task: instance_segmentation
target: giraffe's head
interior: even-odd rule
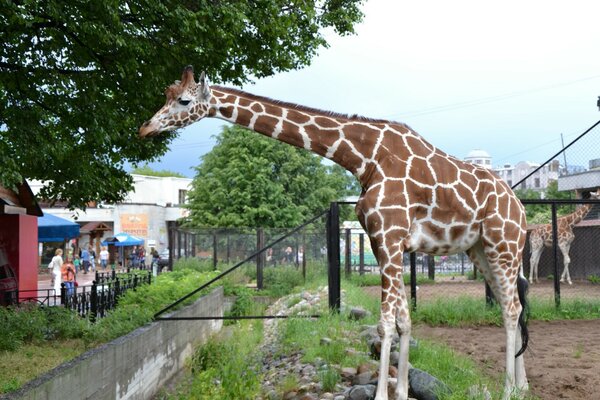
[[[165,94],[167,99],[165,105],[149,120],[142,125],[139,130],[140,137],[153,136],[165,131],[170,131],[187,126],[207,116],[211,112],[210,106],[211,92],[203,71],[200,76],[198,84],[194,81],[193,67],[189,66],[184,69],[181,81],[177,81],[166,89]]]

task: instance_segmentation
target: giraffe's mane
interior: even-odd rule
[[[253,100],[278,106],[292,109],[297,111],[345,120],[365,122],[380,123],[398,124],[405,125],[400,123],[384,119],[379,119],[366,117],[355,114],[346,114],[314,108],[294,103],[277,100],[267,97],[257,95],[238,89],[216,85],[212,85],[211,88],[225,93],[239,95],[249,100]]]

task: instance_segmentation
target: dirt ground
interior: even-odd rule
[[[589,400],[600,398],[598,393],[600,386],[600,319],[591,321],[571,320],[547,322],[537,321],[530,321],[530,346],[525,355],[526,370],[531,392],[540,398],[546,400],[556,399]],[[418,338],[425,338],[447,343],[453,349],[472,358],[491,376],[504,374],[505,364],[505,333],[502,327],[481,327],[459,328],[416,326],[413,335]],[[454,293],[465,293],[464,284],[442,283],[428,287],[424,284],[417,293],[423,299],[427,297],[448,296]],[[530,296],[536,296],[537,292],[547,294],[549,289],[539,286],[533,287]],[[368,292],[373,295],[378,295],[380,288],[368,288]],[[474,287],[474,291],[483,295],[483,289]],[[576,289],[565,286],[565,294]]]

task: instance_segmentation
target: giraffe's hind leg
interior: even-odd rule
[[[503,400],[510,400],[515,394],[520,395],[521,390],[527,390],[527,384],[524,363],[521,355],[517,358],[515,357],[522,344],[521,337],[517,338],[519,317],[522,309],[518,296],[517,282],[520,266],[518,260],[502,260],[501,256],[492,257],[491,254],[498,254],[492,249],[487,253],[481,241],[466,252],[474,263],[482,273],[492,290],[497,301],[501,307],[506,334],[506,373]]]
[[[540,257],[544,247],[531,244],[530,271],[529,278],[529,282],[538,282],[538,266]]]
[[[559,245],[559,247],[563,255],[564,270],[563,271],[560,281],[564,283],[565,279],[570,286],[572,283],[569,270],[570,260],[569,252],[570,248],[570,242],[569,244]]]

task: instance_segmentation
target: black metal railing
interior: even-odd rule
[[[88,318],[92,322],[107,315],[108,311],[113,309],[117,306],[119,297],[129,290],[134,290],[144,284],[152,284],[152,271],[132,273],[129,269],[122,271],[96,272],[96,279],[89,285],[71,287],[63,282],[59,293],[54,289],[26,290],[16,291],[17,304],[33,303],[42,306],[63,306],[74,311],[83,318]]]

